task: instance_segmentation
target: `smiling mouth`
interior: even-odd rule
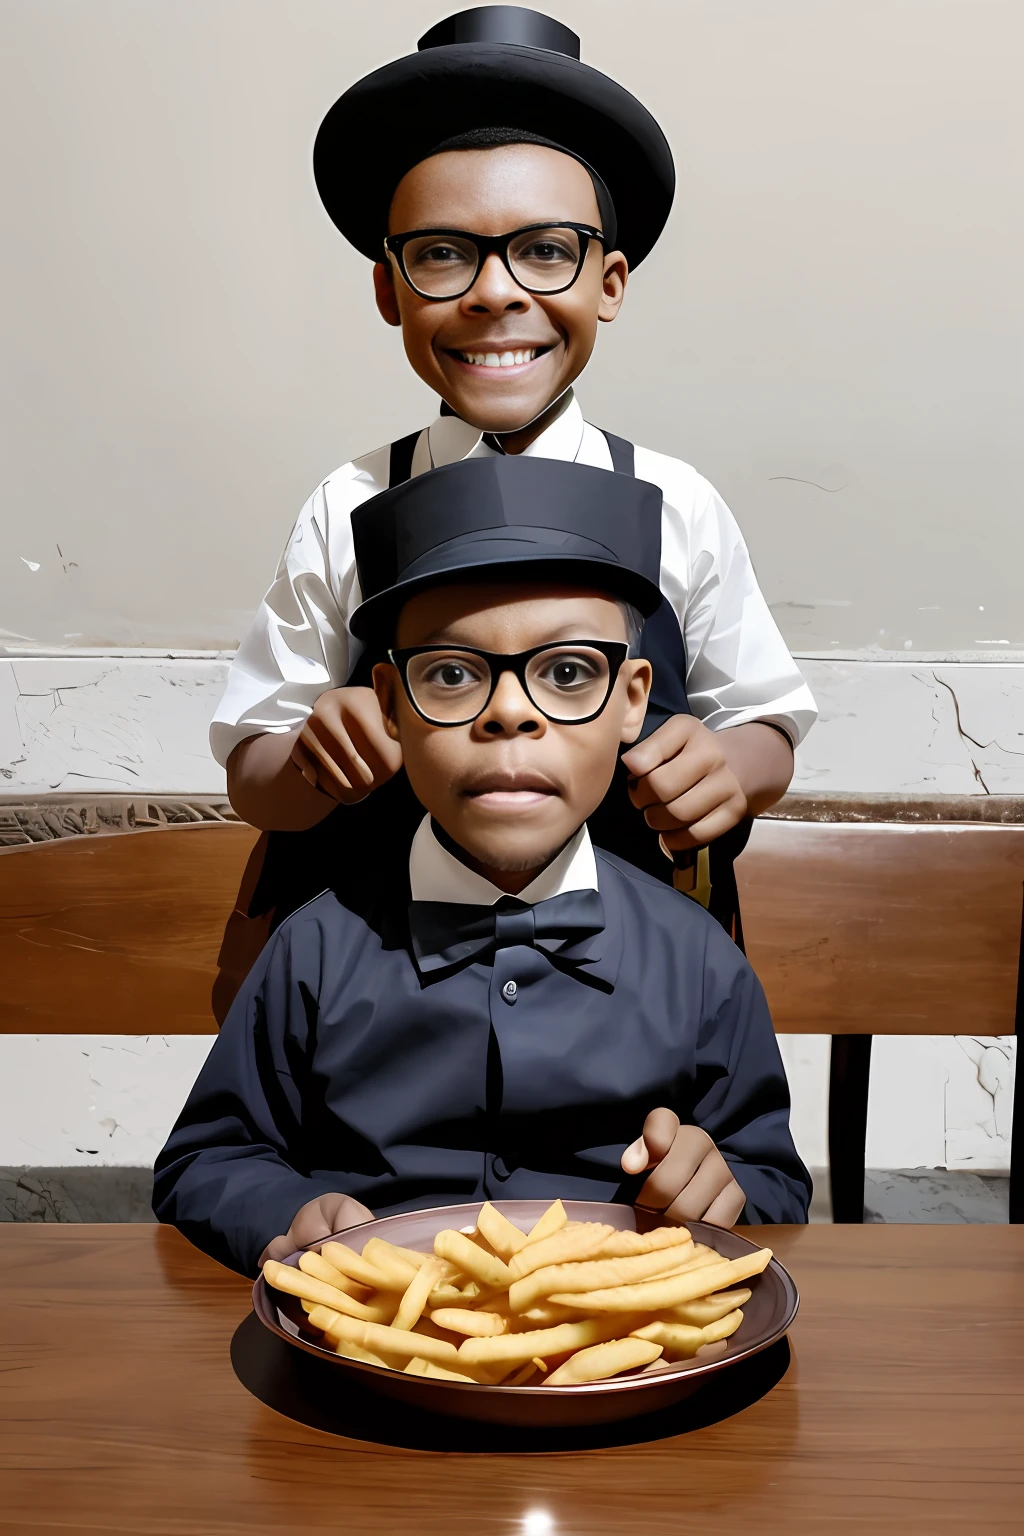
[[[466,365],[498,370],[532,363],[552,349],[551,345],[525,348],[496,350],[478,350],[468,351],[456,349],[446,349],[451,357]]]

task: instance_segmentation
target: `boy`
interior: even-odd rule
[[[156,1168],[154,1209],[208,1253],[250,1274],[259,1263],[380,1212],[495,1197],[633,1199],[686,1219],[804,1221],[810,1184],[789,1137],[787,1086],[763,995],[742,955],[705,911],[661,883],[592,847],[585,821],[604,797],[620,747],[639,735],[651,682],[650,663],[631,654],[631,636],[659,602],[660,492],[656,486],[578,466],[500,457],[449,466],[384,493],[353,517],[362,601],[351,624],[374,656],[373,686],[389,739],[400,745],[409,782],[426,814],[410,843],[381,845],[374,865],[312,901],[281,924],[238,996]]]
[[[235,660],[210,733],[214,755],[227,767],[229,795],[240,816],[261,828],[295,832],[316,825],[340,804],[331,831],[338,857],[363,858],[384,825],[401,824],[409,802],[394,781],[402,755],[386,729],[347,623],[360,598],[353,565],[351,513],[391,483],[464,459],[520,454],[633,472],[633,447],[585,423],[571,389],[592,353],[598,324],[616,319],[628,276],[655,244],[671,207],[675,175],[670,150],[654,118],[622,87],[579,61],[579,38],[551,19],[525,9],[497,5],[464,12],[431,29],[414,55],[379,70],[347,91],[328,113],[317,139],[313,164],[321,197],[339,229],[372,260],[377,306],[386,323],[401,327],[410,364],[443,401],[432,426],[329,475],[302,511],[274,582]],[[654,662],[654,690],[641,742],[627,756],[601,818],[606,845],[666,881],[673,877],[666,858],[716,840],[782,796],[793,773],[793,748],[815,719],[814,703],[767,609],[735,521],[709,484],[680,461],[639,449],[634,470],[663,491],[661,603],[645,627],[641,653]],[[355,817],[350,808],[391,779],[391,793],[373,814]],[[315,874],[294,889],[291,903],[322,888]],[[314,858],[315,850],[292,848],[289,858]]]

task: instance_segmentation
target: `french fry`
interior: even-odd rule
[[[677,1360],[720,1358],[739,1326],[752,1291],[741,1283],[764,1271],[772,1256],[768,1248],[728,1261],[681,1226],[666,1226],[642,1234],[597,1223],[568,1221],[563,1204],[557,1200],[526,1235],[487,1202],[474,1228],[438,1232],[431,1255],[369,1237],[361,1254],[333,1240],[301,1258],[299,1269],[269,1261],[263,1268],[268,1283],[296,1296],[327,1347],[352,1360],[429,1378],[484,1385],[568,1385],[603,1380],[628,1371],[656,1371]]]
[[[578,1312],[574,1309],[559,1306],[546,1300],[535,1304],[521,1313],[509,1315],[512,1331],[521,1331],[554,1326],[561,1323],[580,1320]]]
[[[395,1361],[376,1354],[354,1343],[335,1340],[333,1342],[334,1352],[343,1357],[352,1359],[359,1362],[386,1368],[394,1368]]]
[[[366,1322],[380,1322],[389,1317],[392,1309],[385,1303],[364,1304],[333,1286],[300,1270],[273,1260],[266,1260],[262,1270],[269,1285],[288,1294],[327,1306],[335,1311]]]
[[[652,1342],[662,1347],[667,1358],[692,1358],[707,1341],[703,1328],[678,1323],[655,1322],[633,1331],[632,1337]]]
[[[624,1328],[621,1318],[600,1317],[517,1334],[511,1333],[496,1337],[465,1339],[459,1346],[458,1357],[468,1365],[504,1362],[516,1365],[534,1357],[567,1354],[631,1331]]]
[[[326,1261],[351,1278],[374,1289],[394,1289],[403,1290],[404,1286],[391,1284],[378,1268],[346,1245],[335,1241],[327,1241],[321,1247],[321,1255]]]
[[[365,1300],[369,1293],[368,1288],[360,1284],[332,1266],[317,1253],[308,1251],[301,1254],[298,1261],[299,1268],[305,1273],[332,1285],[337,1289],[359,1300]]]
[[[619,1258],[632,1257],[666,1247],[672,1248],[692,1237],[685,1226],[664,1226],[643,1234],[633,1231],[612,1231],[593,1258]]]
[[[629,1370],[650,1364],[662,1355],[662,1346],[642,1338],[628,1337],[606,1342],[579,1351],[557,1369],[545,1378],[545,1386],[559,1386],[584,1383],[605,1379]]]
[[[510,1221],[489,1202],[485,1202],[477,1218],[477,1227],[497,1256],[506,1262],[527,1243],[527,1235]]]
[[[736,1309],[718,1320],[705,1326],[702,1331],[704,1336],[704,1345],[717,1343],[730,1337],[737,1331],[743,1320],[742,1310]]]
[[[448,1229],[437,1234],[434,1241],[435,1255],[453,1264],[484,1286],[497,1290],[506,1290],[512,1281],[507,1265],[501,1259],[486,1253],[463,1233]]]
[[[449,1370],[442,1367],[431,1361],[416,1357],[405,1367],[405,1373],[418,1375],[430,1378],[475,1383],[475,1377],[466,1374]]]
[[[510,1386],[518,1386],[527,1384],[539,1374],[536,1362],[531,1360],[525,1364],[506,1380],[505,1385]]]
[[[717,1321],[736,1308],[741,1308],[749,1302],[752,1293],[747,1287],[729,1291],[724,1291],[681,1304],[664,1312],[663,1317],[664,1321],[685,1323],[700,1328]]]
[[[527,1245],[540,1241],[556,1232],[566,1225],[567,1217],[562,1201],[558,1198],[540,1218],[528,1234],[526,1240]]]
[[[528,1245],[509,1260],[509,1269],[514,1280],[519,1280],[538,1269],[564,1263],[591,1259],[602,1253],[605,1240],[614,1235],[612,1227],[597,1223],[586,1223],[563,1229]]]
[[[393,1320],[392,1327],[397,1330],[411,1330],[419,1320],[427,1304],[428,1297],[440,1277],[441,1265],[435,1260],[425,1264],[415,1272],[403,1295],[397,1312]]]
[[[772,1257],[772,1250],[765,1248],[738,1259],[691,1269],[673,1277],[588,1292],[554,1293],[549,1299],[559,1304],[577,1308],[588,1314],[626,1312],[642,1313],[660,1312],[762,1272]]]
[[[433,1309],[430,1315],[431,1320],[439,1327],[465,1336],[478,1337],[498,1336],[509,1331],[509,1319],[489,1311],[452,1307]]]
[[[458,1355],[455,1346],[449,1341],[435,1339],[425,1334],[392,1328],[385,1325],[364,1322],[339,1314],[320,1323],[316,1322],[316,1314],[311,1314],[311,1322],[322,1330],[332,1342],[355,1343],[375,1353],[395,1355],[406,1361],[417,1355],[441,1364],[454,1365]]]
[[[393,1279],[393,1288],[404,1291],[422,1267],[412,1264],[380,1239],[370,1238],[363,1249],[362,1258],[385,1275]]]
[[[685,1242],[675,1248],[657,1250],[630,1258],[615,1259],[557,1265],[538,1270],[512,1284],[508,1292],[512,1311],[520,1312],[557,1292],[589,1291],[635,1283],[663,1273],[691,1258],[694,1246],[688,1235]]]

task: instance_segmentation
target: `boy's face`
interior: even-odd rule
[[[519,890],[554,857],[601,802],[610,784],[620,744],[636,740],[643,722],[651,680],[648,661],[625,660],[603,712],[584,724],[553,723],[537,708],[512,672],[503,672],[488,706],[471,724],[444,727],[429,724],[412,708],[396,668],[389,663],[374,668],[374,684],[389,733],[401,744],[405,768],[416,797],[480,870],[505,890]],[[402,609],[397,628],[396,649],[420,646],[466,646],[509,655],[564,640],[625,641],[625,615],[612,597],[576,587],[518,584],[440,587],[415,596]]]
[[[622,300],[628,267],[621,252],[604,252],[599,241],[591,241],[581,275],[569,289],[554,295],[533,295],[518,285],[496,253],[488,256],[472,288],[459,299],[432,301],[421,298],[406,283],[392,258],[374,268],[377,305],[388,324],[401,325],[407,355],[416,373],[464,419],[480,429],[503,433],[519,430],[539,416],[581,373],[593,351],[598,320],[614,320]],[[601,227],[594,186],[586,169],[570,156],[541,146],[526,144],[440,153],[418,164],[400,181],[391,206],[389,234],[437,228],[498,236],[533,224],[571,222]],[[500,356],[518,352],[535,353],[530,360],[504,366],[468,361],[468,354]]]

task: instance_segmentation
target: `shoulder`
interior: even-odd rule
[[[287,916],[268,941],[267,951],[274,950],[276,960],[291,962],[298,958],[320,956],[328,952],[332,958],[349,956],[372,939],[372,928],[367,916],[346,904],[334,890],[326,889]]]
[[[599,884],[602,892],[610,891],[630,905],[642,908],[646,914],[671,923],[677,932],[680,923],[699,929],[714,921],[700,905],[662,881],[601,848],[595,848],[599,871]]]
[[[600,891],[615,903],[624,922],[629,922],[631,913],[646,940],[656,935],[671,954],[679,958],[698,956],[707,977],[711,972],[721,981],[728,982],[750,969],[745,957],[716,919],[698,902],[605,850],[596,848]]]

